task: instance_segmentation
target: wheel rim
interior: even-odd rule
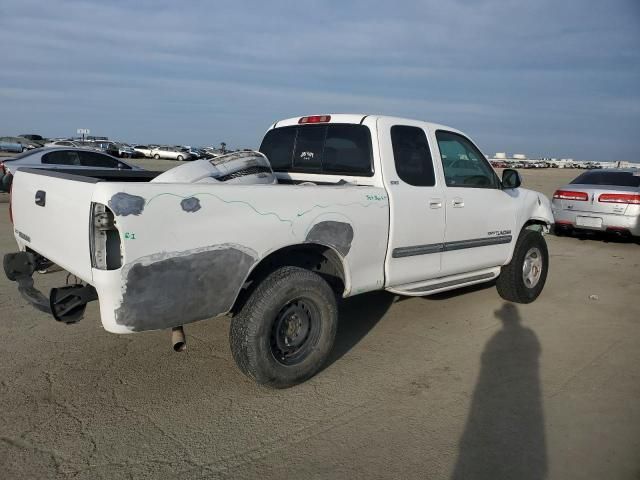
[[[272,327],[270,341],[272,355],[278,362],[284,365],[294,365],[303,361],[314,349],[318,342],[320,330],[319,312],[315,304],[307,299],[296,299],[285,305],[277,314]]]
[[[528,250],[524,258],[522,275],[525,286],[529,288],[534,288],[538,283],[541,277],[543,269],[543,260],[541,251],[536,246]]]

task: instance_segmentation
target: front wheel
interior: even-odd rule
[[[177,158],[178,161],[183,161],[184,159],[185,158],[181,155],[178,155]]]
[[[517,303],[531,303],[539,296],[545,284],[548,271],[549,258],[547,246],[543,236],[540,232],[524,229],[520,235],[516,243],[513,256],[510,263],[502,267],[501,273],[496,282],[498,292],[503,299]]]
[[[154,156],[153,154],[153,158],[157,160],[161,159],[160,158],[160,155],[159,154],[155,154]]]
[[[336,295],[326,281],[316,273],[296,267],[283,267],[274,271],[260,283],[231,323],[230,340],[232,354],[240,370],[258,383],[276,388],[291,387],[308,379],[318,372],[325,362],[332,348],[336,333],[338,313]]]

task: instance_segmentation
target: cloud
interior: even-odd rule
[[[82,125],[125,139],[174,143],[214,143],[224,140],[236,146],[255,146],[267,126],[277,118],[318,112],[353,111],[415,117],[451,124],[468,132],[489,152],[499,150],[590,158],[631,158],[637,151],[632,125],[640,124],[640,51],[640,9],[633,0],[586,6],[581,2],[460,1],[354,2],[321,1],[221,2],[191,1],[178,3],[161,1],[117,2],[4,0],[0,8],[0,47],[4,64],[0,72],[0,133],[37,129],[47,135],[69,135]],[[603,132],[597,145],[591,142],[594,131]]]

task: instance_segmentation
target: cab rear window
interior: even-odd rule
[[[276,128],[267,132],[259,151],[266,155],[275,171],[332,174],[340,174],[358,176],[373,176],[371,137],[369,129],[364,125],[344,124],[329,124],[327,125],[308,125]]]

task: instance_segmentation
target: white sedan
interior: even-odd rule
[[[191,159],[191,155],[187,152],[182,151],[175,148],[169,147],[158,147],[151,150],[151,156],[156,159],[168,159],[182,161]]]
[[[78,148],[82,147],[82,145],[78,143],[68,140],[63,140],[61,141],[57,141],[49,142],[44,145],[46,147],[71,147]]]
[[[132,150],[142,153],[145,157],[150,158],[154,155],[152,155],[153,147],[144,145],[135,145]]]

